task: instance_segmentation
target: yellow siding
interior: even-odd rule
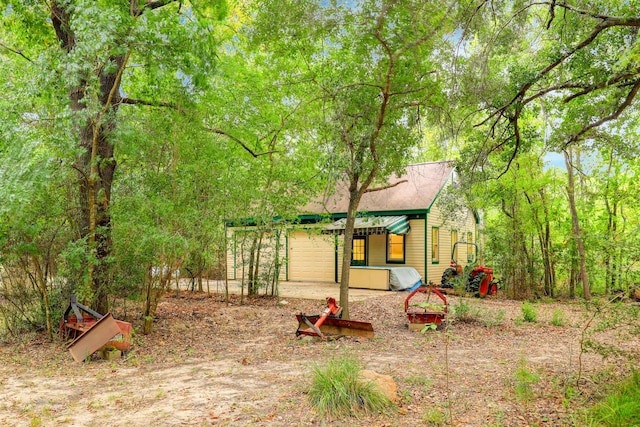
[[[476,232],[475,217],[470,209],[466,214],[455,216],[456,223],[450,220],[451,215],[444,215],[436,206],[432,206],[425,230],[425,221],[421,219],[410,219],[411,231],[406,235],[405,256],[405,264],[386,264],[386,235],[371,235],[368,239],[368,266],[406,266],[415,268],[427,282],[439,283],[443,271],[448,268],[451,254],[451,229],[458,231],[458,240],[466,240],[467,232],[471,232],[475,240]],[[288,245],[284,230],[280,235],[280,257],[283,262],[280,272],[280,280],[287,280],[310,281],[326,281],[333,282],[335,278],[336,260],[334,235],[321,235],[317,229],[312,232],[305,230],[288,230]],[[241,228],[228,228],[227,274],[230,279],[241,279],[243,270],[242,263],[242,236],[246,234],[246,230]],[[265,234],[261,256],[262,263],[274,259],[275,234]],[[440,240],[439,263],[435,264],[431,263],[431,230],[433,226],[439,227]],[[338,252],[337,256],[338,282],[340,279],[343,248],[343,235],[338,237]],[[458,245],[458,261],[464,266],[467,261],[467,245]],[[244,247],[246,253],[250,248],[250,239],[246,239]]]
[[[255,229],[254,228],[227,228],[227,277],[232,280],[240,280],[243,276],[248,277],[248,257],[251,247],[252,237],[249,233]],[[276,240],[274,232],[265,232],[262,238],[260,253],[260,262],[261,266],[259,274],[266,272],[266,270],[274,267]],[[285,232],[280,232],[279,255],[281,264],[279,276],[280,280],[286,280],[286,264],[284,263],[286,255],[286,247]],[[245,261],[243,266],[243,257]]]
[[[335,279],[335,262],[334,235],[322,235],[317,232],[299,231],[291,231],[289,235],[289,280],[308,281],[329,281],[333,282]]]
[[[415,268],[424,279],[425,277],[425,247],[424,243],[425,229],[425,221],[422,219],[410,221],[411,229],[407,236],[406,245],[406,262],[405,266],[410,266]]]
[[[458,241],[466,240],[467,232],[471,231],[474,237],[475,235],[476,226],[474,214],[470,209],[465,209],[463,213],[458,212],[454,215],[450,215],[441,211],[437,204],[432,206],[428,216],[427,245],[429,255],[427,259],[428,267],[428,273],[425,281],[438,284],[445,269],[449,267],[452,249],[451,234],[451,230],[457,230]],[[430,230],[434,227],[439,227],[439,263],[431,263],[432,234]],[[467,262],[467,245],[458,245],[457,249],[458,255],[457,261],[464,266]]]
[[[369,239],[368,256],[368,266],[382,266],[386,265],[386,235],[370,235],[368,241]]]
[[[226,232],[227,249],[226,256],[226,270],[228,280],[235,280],[234,261],[233,233],[233,229],[227,227]]]
[[[420,219],[410,220],[411,229],[405,238],[405,263],[387,263],[386,258],[386,235],[369,235],[368,258],[368,266],[379,266],[414,267],[423,277],[425,272],[424,265],[424,220]]]

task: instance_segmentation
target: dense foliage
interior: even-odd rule
[[[240,244],[250,293],[267,284],[276,292],[279,258],[267,269],[258,265],[264,240],[310,198],[342,179],[350,187],[351,214],[356,214],[360,197],[410,161],[456,159],[462,180],[456,196],[483,212],[485,261],[506,279],[508,296],[519,297],[632,293],[640,280],[638,266],[638,161],[636,92],[640,87],[639,19],[635,1],[594,1],[570,3],[551,1],[308,1],[122,1],[68,0],[21,2],[3,0],[0,33],[0,213],[1,313],[5,331],[42,327],[53,333],[52,323],[72,292],[105,312],[111,294],[144,300],[146,317],[152,317],[158,296],[178,273],[202,284],[202,277],[224,277],[225,220],[251,217],[252,230]]]

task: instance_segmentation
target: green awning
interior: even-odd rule
[[[354,228],[354,235],[360,235],[383,234],[407,234],[410,230],[410,226],[409,221],[406,215],[398,216],[374,216],[360,217],[356,218]],[[325,227],[324,233],[330,233],[343,234],[347,218],[343,218]]]

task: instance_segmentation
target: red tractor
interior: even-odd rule
[[[482,298],[488,295],[495,295],[499,287],[500,281],[494,280],[493,273],[493,269],[480,265],[476,265],[477,259],[478,247],[476,243],[462,241],[458,241],[453,244],[450,267],[445,270],[442,276],[441,283],[441,288],[453,288],[457,276],[467,277],[464,287],[466,292],[474,293],[475,296]],[[468,260],[467,269],[472,269],[467,275],[462,266],[455,260],[456,249],[457,245],[464,245],[468,248],[473,246],[474,251],[467,250],[468,254]]]

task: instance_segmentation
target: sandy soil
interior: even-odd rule
[[[120,360],[109,362],[95,358],[85,363],[75,363],[62,342],[50,343],[37,336],[0,346],[0,426],[76,426],[99,425],[128,426],[346,426],[406,426],[435,425],[448,418],[449,404],[455,426],[482,426],[571,425],[566,407],[590,397],[619,366],[592,354],[582,354],[580,395],[568,401],[567,390],[573,390],[579,366],[581,326],[585,324],[581,306],[574,304],[547,304],[536,306],[538,322],[521,323],[521,302],[496,299],[479,300],[463,298],[484,321],[453,321],[446,330],[423,333],[407,330],[403,303],[407,293],[390,293],[351,304],[351,319],[372,322],[377,335],[373,340],[349,338],[330,341],[295,338],[295,312],[318,313],[322,307],[317,301],[288,299],[280,306],[275,299],[257,298],[240,304],[236,296],[229,306],[218,296],[171,292],[160,302],[153,335],[135,336],[133,349]],[[392,376],[398,385],[398,404],[389,413],[345,420],[322,420],[310,407],[305,391],[311,382],[311,367],[333,357],[354,356],[368,369]],[[523,383],[516,373],[526,371],[532,374],[529,397],[516,392]],[[564,326],[550,325],[554,310],[565,318]],[[116,317],[140,325],[140,321],[115,310]],[[456,305],[459,298],[450,296],[450,304]],[[639,342],[631,342],[628,347],[640,347]]]

